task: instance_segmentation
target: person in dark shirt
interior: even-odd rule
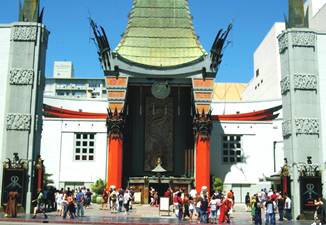
[[[245,197],[245,201],[246,209],[247,212],[250,211],[250,196],[248,191]]]
[[[91,197],[93,193],[89,190],[91,189],[87,189],[86,193],[85,194],[86,198],[85,205],[84,203],[85,208],[89,207],[91,203]]]
[[[204,195],[201,201],[200,212],[200,222],[203,223],[207,223],[208,217],[207,218],[208,202],[207,195]]]
[[[282,195],[281,194],[277,200],[277,204],[279,215],[279,221],[283,221],[284,213],[284,207],[285,203],[284,199]]]

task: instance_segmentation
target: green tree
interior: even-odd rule
[[[221,191],[223,191],[223,183],[222,179],[217,177],[213,177],[213,186],[214,190]]]
[[[92,191],[98,195],[101,195],[103,190],[106,186],[105,182],[101,179],[98,179],[95,183],[91,185],[91,187]]]

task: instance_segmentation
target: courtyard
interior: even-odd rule
[[[3,214],[0,214],[0,224],[38,224],[42,223],[53,224],[113,224],[111,225],[120,224],[141,224],[145,225],[150,224],[197,224],[197,220],[192,222],[186,220],[179,223],[172,211],[169,216],[166,212],[159,213],[159,208],[146,205],[135,205],[133,210],[131,210],[127,215],[123,213],[125,212],[113,214],[108,210],[100,210],[100,205],[95,204],[85,211],[85,216],[81,218],[77,218],[73,220],[69,219],[64,220],[54,212],[48,213],[48,219],[44,221],[42,214],[38,214],[37,219],[32,219],[32,215],[19,214],[17,218],[14,219],[10,218],[3,218]],[[238,225],[254,224],[251,220],[250,213],[245,211],[245,206],[242,204],[235,206],[235,210],[231,218],[231,224]],[[313,222],[308,220],[304,220],[302,221],[277,221],[277,224],[284,224],[307,225]],[[275,218],[279,218],[277,214]]]

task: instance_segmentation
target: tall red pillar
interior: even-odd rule
[[[206,114],[204,110],[201,114],[198,111],[194,118],[194,125],[196,154],[195,178],[195,184],[197,192],[200,193],[203,186],[206,186],[209,194],[210,192],[210,136],[212,125],[211,114],[209,110]]]
[[[210,142],[209,138],[202,137],[202,135],[198,134],[196,139],[196,167],[195,172],[196,170],[195,177],[195,181],[196,189],[198,193],[200,192],[202,187],[205,186],[208,188],[208,193],[210,193]]]
[[[107,183],[107,187],[109,187],[112,185],[116,186],[117,190],[118,189],[122,187],[122,160],[123,144],[123,140],[120,138],[115,138],[109,135],[108,140],[108,168],[107,173],[108,171]]]
[[[123,137],[122,132],[124,124],[123,114],[122,112],[118,113],[116,109],[115,112],[111,112],[109,109],[107,121],[108,133],[108,151],[107,174],[107,185],[108,189],[112,184],[118,189],[122,187],[122,179],[123,159]]]

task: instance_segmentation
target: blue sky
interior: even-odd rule
[[[195,30],[204,48],[209,51],[212,43],[218,30],[226,27],[231,20],[234,24],[234,28],[230,36],[231,43],[226,50],[223,61],[217,76],[217,80],[221,82],[247,82],[252,78],[253,70],[253,53],[272,26],[274,22],[278,22],[283,21],[284,15],[287,14],[287,0],[189,0],[191,12],[194,19]],[[64,60],[73,61],[75,69],[75,76],[82,77],[102,77],[103,75],[97,56],[96,49],[92,41],[90,40],[91,34],[88,18],[90,15],[99,24],[103,26],[106,30],[111,46],[115,47],[119,41],[126,27],[132,0],[41,0],[41,5],[45,7],[45,13],[44,22],[50,32],[49,44],[47,53],[46,76],[52,76],[53,66],[53,62],[57,60]],[[16,21],[18,12],[18,0],[1,0],[0,9],[0,23],[7,23]]]

